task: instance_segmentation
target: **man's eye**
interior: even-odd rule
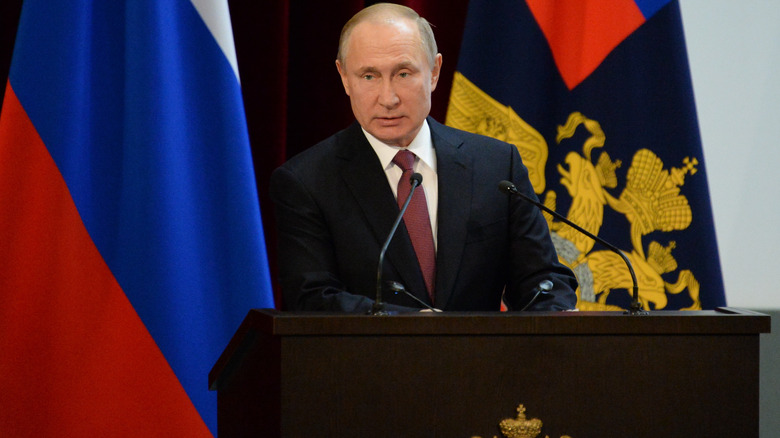
[[[409,76],[411,74],[407,72],[401,72],[400,74],[399,72],[399,76],[402,78],[405,78]]]
[[[365,74],[364,76],[363,74],[363,78],[367,80],[373,80],[375,78],[374,75],[369,74]]]

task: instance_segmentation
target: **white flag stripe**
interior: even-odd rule
[[[193,5],[214,37],[231,66],[238,82],[240,81],[231,23],[227,0],[191,0]]]

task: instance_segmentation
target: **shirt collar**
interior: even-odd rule
[[[420,130],[417,135],[406,149],[412,152],[431,169],[436,169],[436,164],[434,150],[429,126],[426,119],[424,120]],[[387,169],[392,165],[392,161],[397,152],[403,148],[396,146],[391,146],[382,142],[362,128],[364,134],[379,158],[382,165],[383,169]]]

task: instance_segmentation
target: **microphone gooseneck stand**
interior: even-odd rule
[[[388,236],[383,245],[380,251],[377,270],[376,293],[376,298],[374,303],[368,313],[371,315],[387,315],[391,314],[386,309],[385,303],[382,300],[382,273],[385,254],[394,235],[408,207],[416,188],[422,183],[422,177],[419,173],[415,173],[410,177],[411,189],[395,221],[392,226]]]
[[[515,185],[511,182],[506,180],[499,183],[499,190],[504,193],[518,197],[532,204],[570,226],[576,230],[604,246],[621,257],[628,269],[633,282],[631,308],[626,312],[631,315],[646,315],[649,313],[643,310],[639,298],[638,284],[635,272],[629,260],[623,251],[601,238],[584,229],[548,207],[518,191]]]

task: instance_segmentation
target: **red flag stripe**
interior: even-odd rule
[[[586,78],[600,65],[610,52],[635,30],[645,22],[645,18],[633,0],[559,0],[555,1],[543,0],[527,0],[527,4],[548,41],[557,67],[567,86],[570,90],[574,88]]]
[[[0,269],[0,351],[4,352],[0,367],[3,389],[0,393],[0,431],[6,436],[110,436],[121,430],[125,436],[156,436],[163,431],[171,436],[207,436],[211,435],[156,345],[95,247],[82,222],[63,179],[50,155],[9,84],[7,88],[0,123],[0,217],[0,253],[4,254]]]

